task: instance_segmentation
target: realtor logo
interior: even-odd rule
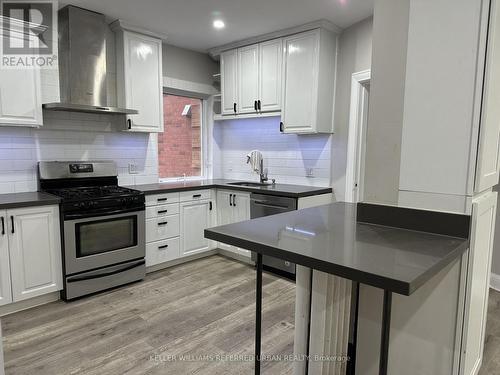
[[[57,2],[50,0],[33,0],[29,1],[21,0],[2,0],[1,3],[2,67],[26,67],[30,66],[49,67],[54,67],[57,55]]]

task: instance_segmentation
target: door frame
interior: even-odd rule
[[[368,105],[369,91],[367,87],[371,81],[371,69],[358,72],[352,74],[351,83],[351,90],[350,111],[348,133],[347,164],[346,173],[345,201],[356,203],[363,199],[362,185],[362,181],[364,174],[364,162],[368,113]],[[358,187],[357,194],[355,192],[355,187]]]

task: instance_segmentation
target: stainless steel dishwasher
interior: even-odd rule
[[[297,210],[297,199],[295,198],[284,197],[252,193],[250,203],[250,211],[251,219],[278,214],[286,212]],[[263,262],[264,268],[272,272],[282,275],[286,277],[295,279],[295,264],[282,260],[267,256],[263,256]],[[256,261],[256,254],[252,252],[252,260]]]

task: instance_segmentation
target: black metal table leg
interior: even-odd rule
[[[379,371],[379,375],[387,375],[388,367],[389,344],[390,336],[391,313],[392,303],[392,292],[384,289],[383,314],[382,318],[381,341]]]
[[[349,336],[350,339],[348,345],[348,353],[349,361],[346,367],[346,375],[356,375],[356,362],[357,340],[358,327],[359,315],[359,298],[360,284],[357,282],[352,282],[351,306]]]
[[[257,256],[256,271],[256,312],[255,335],[255,375],[260,375],[261,366],[260,362],[261,352],[261,334],[262,312],[262,268],[263,270],[262,254],[258,253]]]

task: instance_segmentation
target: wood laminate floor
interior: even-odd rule
[[[252,374],[253,361],[219,361],[209,356],[222,355],[244,356],[253,354],[254,348],[255,270],[251,267],[216,255],[151,274],[142,282],[70,303],[59,301],[2,318],[6,367],[6,375],[54,375],[79,374],[92,375],[157,374]],[[295,286],[290,282],[265,273],[263,295],[263,353],[277,355],[293,354]],[[263,364],[263,374],[291,374],[291,362],[270,361]]]
[[[500,292],[490,289],[490,292],[488,306],[488,315],[486,333],[486,338],[483,361],[482,367],[478,375],[500,375]]]

